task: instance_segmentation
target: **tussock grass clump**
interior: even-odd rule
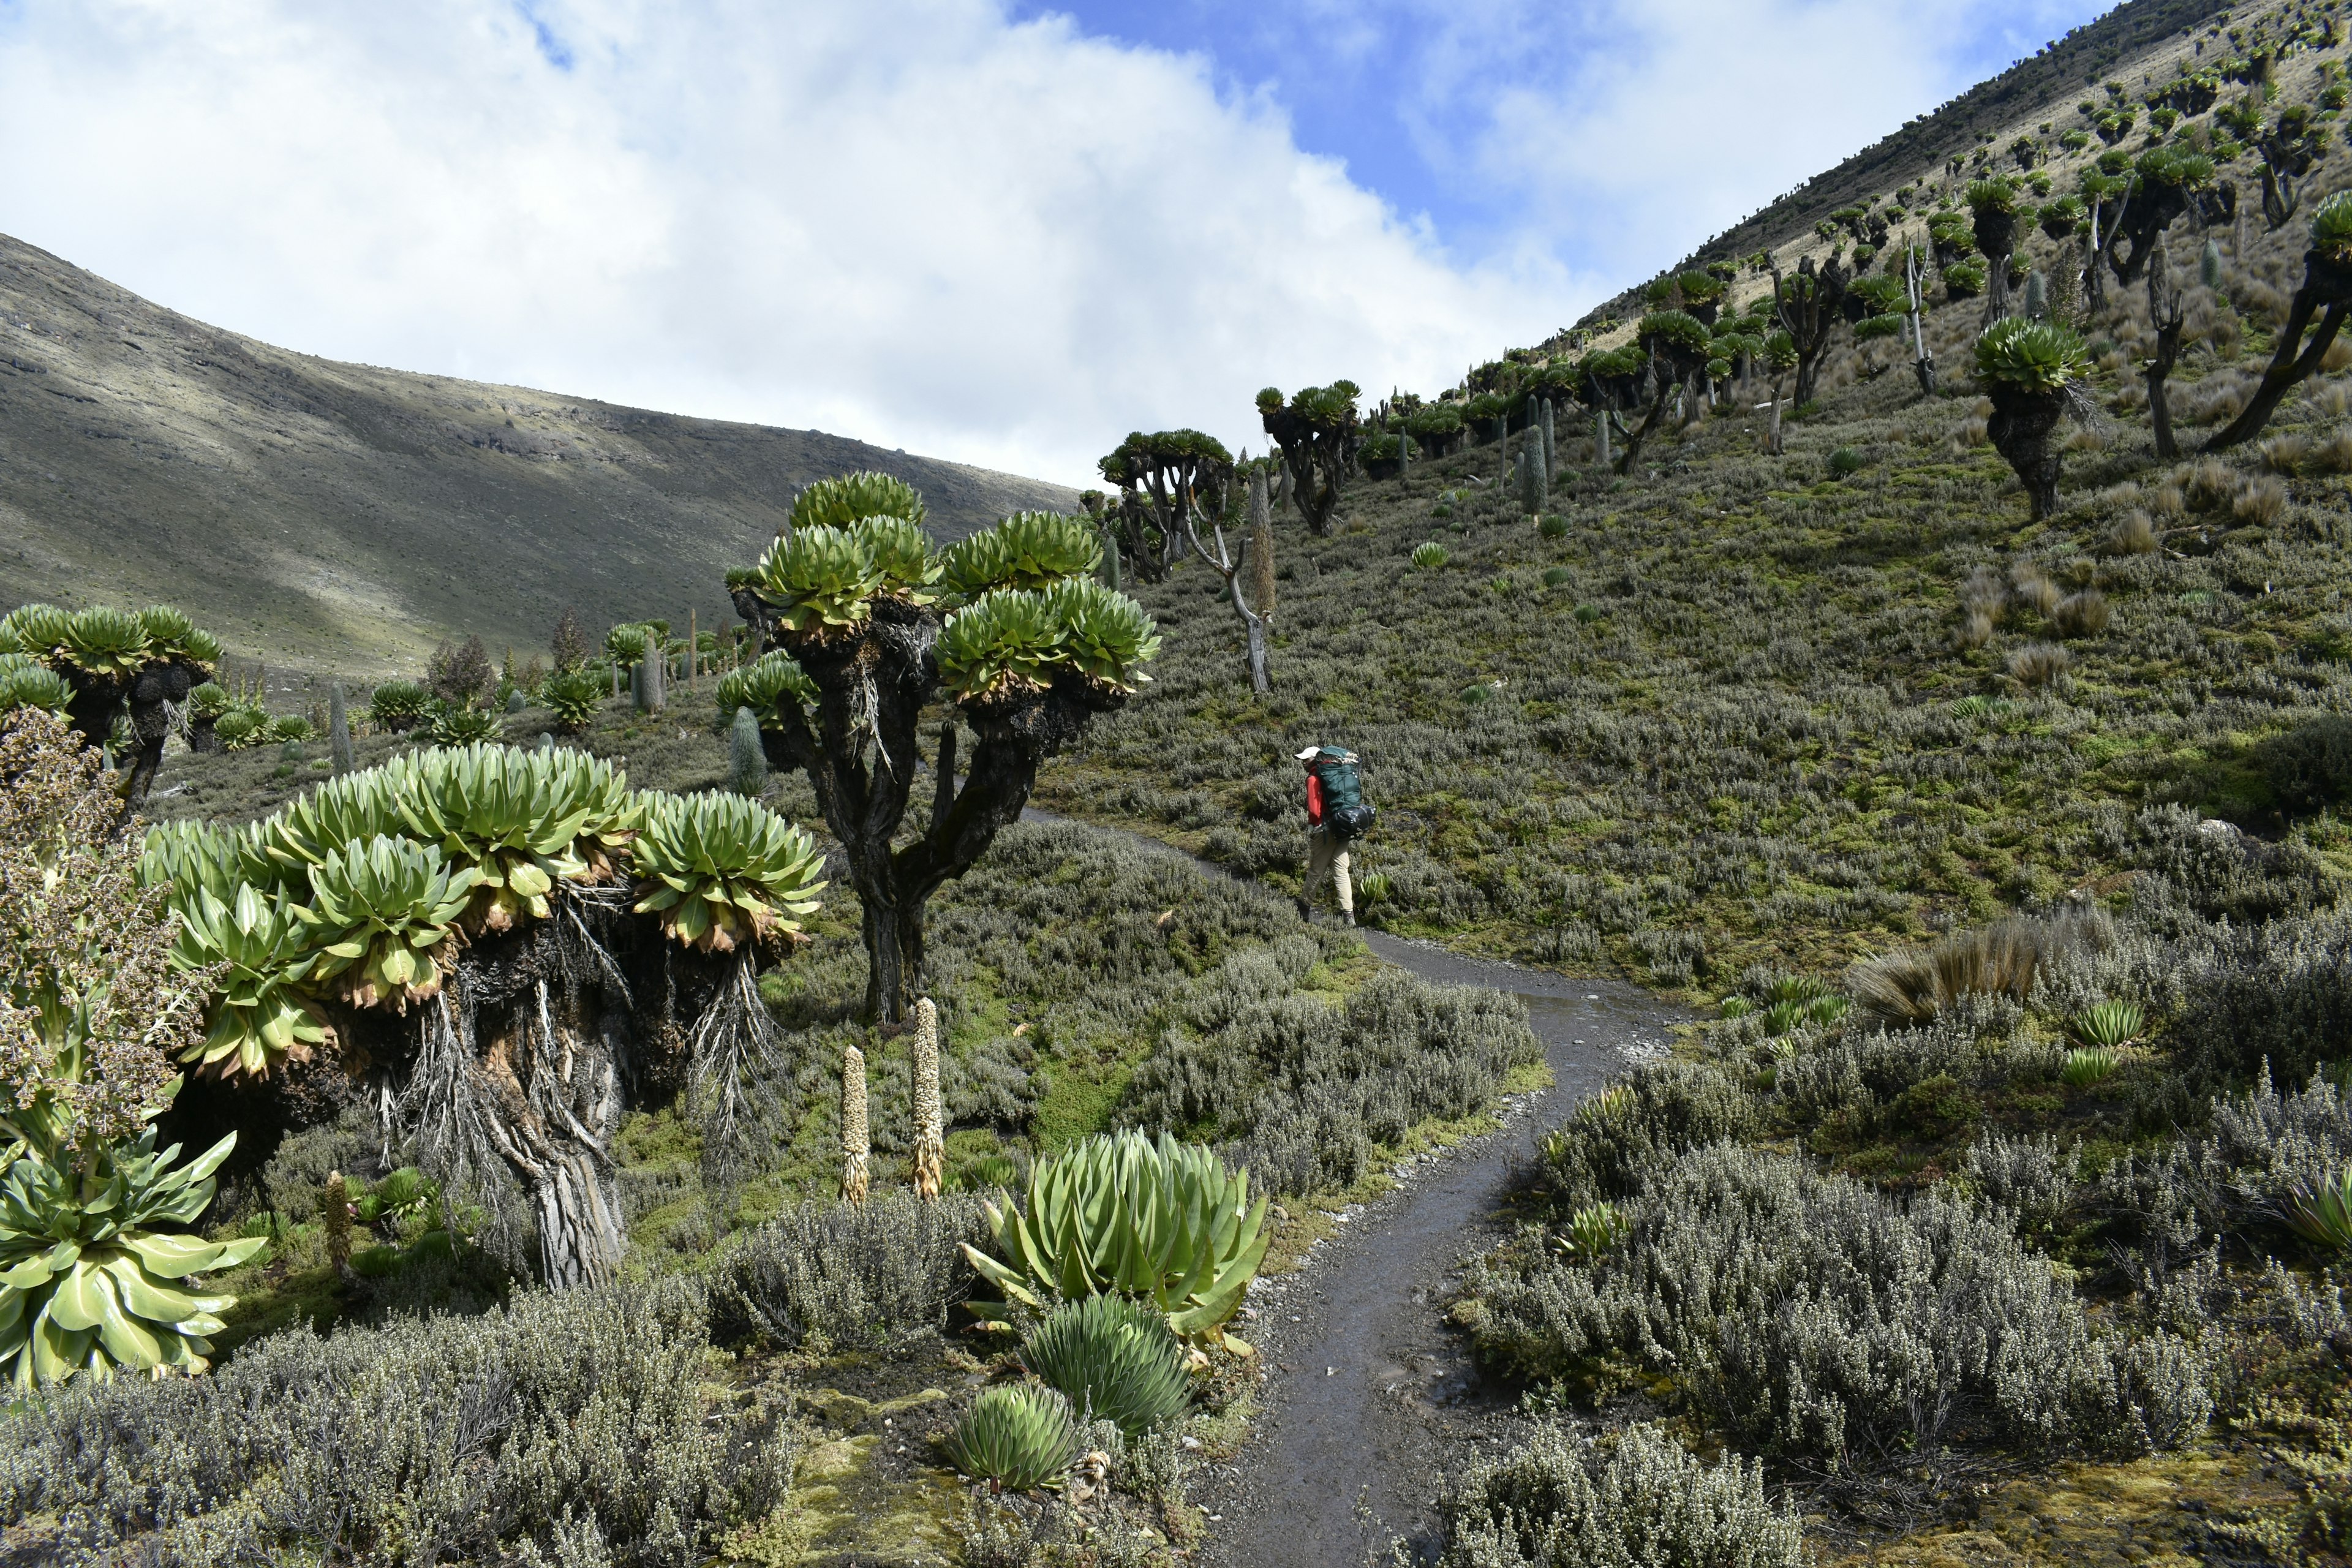
[[[2018,648],[2010,655],[2005,666],[2009,676],[2030,690],[2048,687],[2069,673],[2073,665],[2073,656],[2062,644],[2036,643]]]
[[[2030,994],[2040,971],[2054,955],[2112,942],[2112,924],[2100,913],[2051,918],[2018,917],[1945,938],[1927,949],[1901,952],[1858,964],[1848,976],[1848,986],[1865,1016],[1893,1027],[1929,1023],[1966,994],[2000,994],[2021,1000]]]

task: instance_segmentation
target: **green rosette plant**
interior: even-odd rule
[[[406,680],[391,680],[378,684],[372,693],[368,712],[373,722],[388,732],[400,733],[415,728],[427,720],[432,714],[432,695],[423,685]]]
[[[609,881],[615,874],[614,858],[637,837],[645,815],[646,800],[629,786],[625,773],[604,759],[569,750],[549,753],[524,753],[530,766],[544,771],[557,797],[577,805],[585,814],[572,846],[572,856],[587,868],[587,881]]]
[[[110,607],[95,606],[74,613],[68,624],[62,656],[73,667],[100,679],[126,679],[149,661],[146,637],[136,616]]]
[[[1266,1202],[1250,1202],[1246,1170],[1231,1170],[1208,1148],[1133,1131],[1086,1140],[1034,1166],[1024,1204],[1016,1209],[985,1205],[1000,1259],[966,1245],[963,1251],[977,1271],[1008,1298],[1006,1303],[973,1303],[971,1309],[984,1321],[1001,1321],[1013,1301],[1041,1311],[1047,1301],[1117,1292],[1150,1303],[1181,1337],[1249,1354],[1249,1346],[1221,1330],[1239,1308],[1271,1237],[1262,1229]]]
[[[774,540],[755,568],[751,586],[761,598],[778,609],[778,619],[786,630],[800,635],[820,635],[829,630],[855,628],[869,616],[871,597],[884,585],[885,574],[867,541],[853,529],[812,525]]]
[[[641,624],[626,623],[609,628],[603,642],[604,651],[616,664],[624,667],[634,666],[646,658],[653,639],[650,629]]]
[[[873,516],[860,519],[850,527],[867,550],[881,575],[881,592],[913,605],[931,604],[939,595],[932,588],[941,576],[941,564],[931,553],[929,539],[919,524],[898,516]]]
[[[1067,578],[1046,589],[1048,610],[1063,629],[1063,657],[1087,677],[1118,691],[1130,693],[1150,679],[1139,668],[1156,656],[1160,645],[1155,623],[1138,602],[1087,577]]]
[[[451,863],[480,872],[465,921],[468,931],[512,929],[524,916],[543,919],[550,913],[549,894],[559,880],[590,879],[591,868],[574,851],[575,842],[597,814],[600,804],[592,792],[592,773],[535,762],[534,756],[492,743],[451,750],[436,749],[403,759],[386,771],[408,830],[417,839],[438,846]]]
[[[1041,689],[1048,683],[1048,668],[1065,657],[1065,628],[1045,595],[1020,589],[1000,589],[982,595],[950,619],[940,634],[936,651],[942,687],[959,701],[982,701],[1013,690]]]
[[[21,708],[36,708],[64,716],[74,694],[71,686],[47,666],[31,656],[20,653],[0,653],[0,713]]]
[[[586,726],[608,695],[607,684],[583,668],[562,669],[548,677],[540,689],[540,700],[551,711],[559,728],[569,733],[577,733]]]
[[[1708,330],[1696,318],[1682,310],[1660,310],[1643,316],[1636,329],[1636,340],[1679,374],[1685,374],[1703,365],[1710,355]]]
[[[443,703],[430,723],[427,733],[433,744],[441,747],[458,747],[492,740],[498,735],[498,721],[493,715],[469,702],[462,704]]]
[[[278,900],[245,883],[227,900],[201,885],[173,894],[173,906],[181,920],[172,962],[184,972],[197,973],[219,966],[204,1040],[182,1053],[181,1059],[224,1077],[264,1078],[290,1057],[303,1058],[328,1039],[327,1031],[303,985],[314,956],[306,951],[303,927]]]
[[[398,836],[406,830],[393,772],[379,768],[334,777],[296,798],[258,825],[257,835],[262,851],[281,870],[280,875],[299,879],[345,845],[385,835]]]
[[[194,1224],[213,1199],[215,1173],[236,1143],[232,1132],[195,1161],[173,1170],[181,1146],[157,1151],[151,1126],[135,1142],[111,1149],[79,1171],[66,1153],[32,1140],[18,1142],[0,1181],[0,1369],[22,1389],[54,1384],[79,1373],[102,1380],[118,1371],[203,1373],[209,1366],[210,1337],[225,1327],[218,1316],[235,1299],[204,1292],[193,1277],[245,1264],[267,1248],[266,1237],[215,1243],[156,1228]]]
[[[159,659],[178,659],[206,667],[215,664],[223,653],[216,638],[194,626],[188,616],[172,606],[156,605],[139,612],[138,619],[149,658]]]
[[[265,717],[249,709],[236,708],[223,714],[215,725],[215,735],[225,751],[239,752],[261,743],[267,737],[268,723]]]
[[[1020,512],[951,546],[941,561],[946,590],[960,601],[971,601],[996,588],[1037,589],[1066,578],[1091,574],[1101,563],[1101,543],[1094,526],[1086,520],[1050,512]]]
[[[226,831],[198,821],[184,819],[161,824],[147,830],[137,873],[142,887],[170,886],[174,900],[193,900],[198,889],[208,889],[224,903],[234,902],[238,887],[249,884],[268,895],[281,892],[287,869],[266,851],[259,824]]]
[[[817,480],[798,492],[789,518],[793,530],[818,527],[846,529],[864,519],[883,517],[901,519],[919,528],[928,514],[919,491],[906,482],[892,476],[868,471]]]
[[[209,680],[193,688],[187,700],[187,714],[192,721],[215,720],[236,704],[225,688]]]
[[[1130,1440],[1181,1418],[1189,1402],[1189,1373],[1181,1342],[1156,1310],[1120,1295],[1095,1295],[1064,1304],[1027,1337],[1019,1353],[1022,1363],[1041,1381],[1066,1396],[1084,1419],[1111,1419]]]
[[[1974,353],[1978,376],[1988,384],[2036,395],[2060,394],[2088,373],[2088,357],[2080,340],[2072,330],[2059,323],[2012,316],[1997,322],[1978,338]]]
[[[341,1001],[358,1007],[389,1005],[404,1016],[408,1005],[437,994],[449,957],[461,940],[458,924],[480,876],[474,868],[453,869],[438,847],[381,836],[336,849],[311,871],[310,901],[290,909],[310,952],[307,979],[315,986],[331,985]]]
[[[61,658],[71,624],[70,614],[54,605],[37,603],[20,606],[0,620],[0,651],[21,652],[44,660]]]
[[[751,709],[764,728],[777,728],[786,703],[803,711],[814,708],[820,698],[818,688],[795,659],[780,651],[772,651],[751,664],[731,671],[719,681],[716,706],[722,714],[744,708]]]
[[[2345,1166],[2312,1182],[2299,1183],[2285,1208],[2284,1216],[2288,1225],[2315,1247],[2336,1254],[2352,1250],[2352,1166]]]
[[[1013,1491],[1027,1491],[1059,1479],[1068,1470],[1076,1452],[1076,1436],[1068,1405],[1057,1392],[1034,1385],[985,1389],[943,1442],[950,1462],[964,1474]]]
[[[2311,226],[2312,247],[2328,265],[2341,268],[2352,268],[2352,190],[2333,195],[2315,208]]]
[[[793,917],[816,910],[822,857],[810,834],[753,800],[715,791],[690,796],[652,795],[632,857],[639,882],[636,912],[656,914],[667,934],[703,952],[733,952],[747,942],[768,942],[801,930]]]

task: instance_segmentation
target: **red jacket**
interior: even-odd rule
[[[1307,783],[1307,817],[1310,826],[1323,826],[1324,799],[1322,787],[1318,776],[1310,772]]]

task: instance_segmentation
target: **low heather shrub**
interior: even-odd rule
[[[1663,1168],[1691,1148],[1748,1136],[1761,1121],[1758,1102],[1719,1068],[1704,1064],[1668,1060],[1643,1065],[1608,1092],[1588,1102],[1574,1118],[1544,1140],[1537,1179],[1563,1214],[1633,1196],[1646,1175]]]
[[[1906,1205],[1847,1178],[1821,1175],[1793,1158],[1719,1144],[1693,1151],[1653,1176],[1622,1209],[1631,1231],[1624,1244],[1584,1267],[1541,1251],[1515,1276],[1485,1275],[1472,1331],[1484,1355],[1534,1376],[1565,1376],[1612,1358],[1670,1375],[1707,1420],[1740,1442],[1807,1468],[1853,1480],[1931,1468],[1958,1434],[2032,1450],[2057,1446],[2136,1451],[2173,1447],[2202,1429],[2212,1403],[2195,1349],[2160,1331],[2135,1343],[2095,1333],[2080,1302],[2000,1217],[1930,1194]]]
[[[736,1238],[715,1263],[709,1288],[715,1331],[724,1343],[760,1336],[789,1347],[814,1336],[834,1346],[886,1346],[917,1332],[944,1328],[950,1309],[968,1296],[975,1277],[961,1253],[962,1244],[982,1245],[989,1233],[979,1197],[955,1194],[927,1203],[906,1189],[894,1189],[865,1205],[808,1202]]]
[[[0,1422],[0,1518],[55,1520],[45,1560],[71,1564],[134,1561],[199,1565],[308,1560],[394,1565],[509,1561],[687,1566],[706,1562],[728,1522],[766,1515],[790,1485],[793,1442],[785,1427],[709,1404],[703,1391],[707,1304],[699,1286],[677,1281],[520,1299],[503,1314],[403,1321],[321,1338],[302,1328],[265,1338],[205,1378],[70,1384]]]
[[[1547,1424],[1508,1458],[1475,1469],[1443,1507],[1447,1540],[1440,1568],[1643,1568],[1664,1563],[1705,1563],[1710,1568],[1798,1568],[1806,1562],[1801,1520],[1791,1511],[1772,1507],[1764,1491],[1762,1468],[1734,1456],[1717,1465],[1704,1464],[1656,1426],[1628,1426],[1605,1448],[1590,1448],[1569,1430]]]

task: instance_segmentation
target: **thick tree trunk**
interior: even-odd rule
[[[611,1146],[626,1109],[628,1086],[641,1075],[634,1043],[640,1027],[622,962],[600,932],[616,931],[628,906],[625,889],[560,893],[552,918],[505,937],[478,942],[422,1015],[394,1113],[437,1173],[461,1186],[500,1165],[521,1185],[536,1235],[538,1272],[551,1289],[592,1287],[616,1279],[626,1240]]]
[[[2218,451],[2242,443],[2260,432],[2287,392],[2315,372],[2339,332],[2352,298],[2352,270],[2330,267],[2314,252],[2306,255],[2306,279],[2293,299],[2288,320],[2279,335],[2273,359],[2243,413],[2206,443],[2205,451]],[[2304,336],[2323,302],[2326,310],[2306,343]]]
[[[1626,444],[1617,464],[1617,470],[1622,476],[1630,474],[1648,437],[1664,416],[1667,405],[1677,384],[1672,380],[1661,375],[1652,405],[1642,425],[1627,437]]]
[[[2029,498],[2032,519],[2041,521],[2055,510],[2061,458],[2049,440],[2063,411],[2063,394],[2012,391],[1995,386],[1989,392],[1995,407],[1988,422],[1988,437],[2015,470]]]

